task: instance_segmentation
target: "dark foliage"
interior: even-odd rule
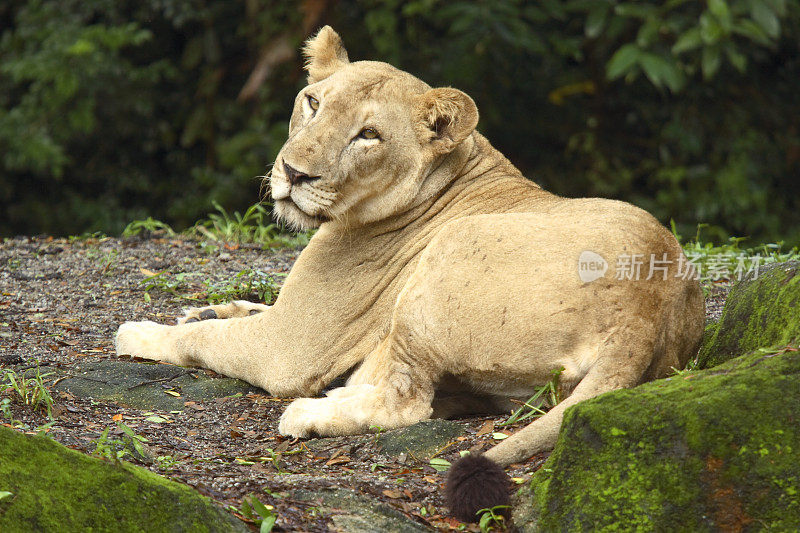
[[[305,83],[297,48],[320,24],[331,23],[344,37],[351,59],[385,59],[437,85],[454,85],[473,95],[481,111],[480,129],[530,177],[554,192],[570,196],[603,196],[629,200],[653,212],[663,223],[674,217],[683,234],[692,234],[697,223],[711,224],[706,237],[721,239],[731,234],[772,241],[800,242],[800,195],[795,194],[800,174],[800,0],[710,0],[706,2],[626,2],[617,0],[523,1],[327,0],[225,2],[221,0],[9,0],[0,6],[0,234],[49,232],[59,234],[99,230],[116,233],[131,219],[153,215],[181,228],[208,212],[214,199],[229,209],[241,209],[257,198],[259,181],[283,142],[293,95]]]

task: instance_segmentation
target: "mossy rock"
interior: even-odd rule
[[[800,261],[770,264],[750,273],[733,287],[726,301],[721,317],[710,338],[705,339],[698,358],[699,368],[710,368],[730,359],[759,348],[781,344],[785,345],[800,339]]]
[[[534,476],[531,484],[516,495],[515,521],[523,531],[748,531],[753,530],[800,531],[800,351],[783,350],[775,353],[760,351],[735,359],[712,369],[652,382],[633,389],[612,392],[568,408],[556,448],[544,466]]]
[[[44,436],[34,437],[0,426],[0,491],[9,491],[13,495],[0,500],[0,530],[5,533],[38,531],[69,532],[219,532],[248,531],[244,524],[188,487],[166,479],[149,471],[124,462],[115,464],[71,450]]]

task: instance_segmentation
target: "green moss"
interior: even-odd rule
[[[701,531],[762,529],[765,525],[781,531],[800,529],[800,386],[800,351],[783,351],[778,354],[754,353],[731,361],[713,369],[654,382],[633,389],[613,392],[568,409],[556,449],[527,489],[517,497],[525,509],[515,517],[523,530],[680,531]]]
[[[709,368],[742,354],[764,347],[789,343],[800,339],[800,261],[772,264],[760,269],[758,277],[754,278],[752,274],[735,285],[729,295],[717,328],[713,335],[705,339],[699,357],[699,368]]]
[[[31,437],[0,426],[0,490],[12,492],[14,496],[0,500],[0,532],[52,531],[67,532],[72,531],[91,532],[112,531],[150,532],[154,531],[175,532],[248,531],[242,523],[190,488],[168,480],[151,472],[127,463],[115,464],[100,460],[69,449],[46,437]]]

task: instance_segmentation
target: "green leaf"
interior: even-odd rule
[[[276,522],[276,515],[271,515],[264,518],[261,525],[260,529],[260,533],[268,533],[272,531]]]
[[[754,21],[765,31],[767,35],[773,38],[777,38],[780,33],[780,26],[779,21],[774,11],[764,2],[759,0],[754,0],[751,5],[751,15]]]
[[[747,59],[745,55],[740,53],[732,46],[725,47],[726,54],[730,62],[739,73],[744,73],[746,71]]]
[[[139,455],[143,457],[147,455],[144,448],[142,444],[138,439],[134,438],[135,439],[131,439],[131,441],[135,450]]]
[[[770,42],[769,38],[761,27],[750,19],[743,19],[733,26],[734,33],[744,36],[757,43],[764,46],[769,46]]]
[[[255,517],[251,504],[248,502],[247,498],[243,498],[242,501],[240,511],[243,516],[248,519],[253,520]]]
[[[117,421],[117,425],[123,432],[125,434],[132,438],[135,438],[136,436],[135,432],[128,426],[123,423]]]
[[[490,513],[486,512],[487,513],[483,513],[479,521],[479,527],[481,531],[488,531],[489,522],[493,519],[493,518]]]
[[[96,50],[96,47],[94,43],[88,40],[80,38],[72,45],[66,50],[67,54],[77,56],[90,54]]]
[[[636,42],[639,47],[644,49],[649,47],[654,41],[656,41],[661,24],[660,20],[655,18],[647,19],[647,22],[641,26],[636,38]]]
[[[614,54],[608,62],[606,66],[606,75],[609,80],[614,80],[630,72],[632,67],[636,64],[642,52],[636,45],[629,43],[619,48]]]
[[[719,47],[708,47],[703,49],[701,64],[704,79],[708,80],[712,79],[719,69],[721,62],[721,53]]]
[[[2,500],[11,496],[13,496],[13,493],[6,491],[0,491],[0,500]]]
[[[686,81],[683,73],[675,62],[653,53],[646,53],[641,56],[640,60],[640,64],[646,76],[655,86],[659,87],[666,85],[673,93],[678,92],[684,87]]]
[[[605,25],[608,11],[608,4],[603,3],[591,9],[588,13],[585,25],[585,34],[587,37],[592,39],[598,37],[601,33]]]
[[[506,434],[501,432],[495,432],[493,433],[492,434],[492,438],[496,440],[502,440],[507,439],[509,435]]]
[[[700,16],[700,27],[701,37],[704,43],[709,45],[717,43],[723,35],[723,29],[715,18],[711,17],[707,11]]]
[[[259,500],[254,496],[250,498],[250,503],[254,511],[263,518],[266,518],[272,515],[271,511]]]
[[[430,466],[432,466],[436,471],[441,472],[448,470],[451,465],[451,463],[445,459],[439,458],[432,458],[430,461]]]
[[[723,28],[728,32],[730,31],[732,22],[731,14],[728,6],[725,0],[708,0],[708,6],[709,10],[714,16]]]
[[[694,27],[681,34],[672,48],[672,53],[676,55],[697,48],[702,45],[703,41],[701,36],[700,27]]]
[[[627,17],[645,19],[657,15],[657,7],[653,5],[635,2],[629,2],[627,3],[620,4],[615,7],[615,13],[620,16]]]

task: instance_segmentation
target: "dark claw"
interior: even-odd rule
[[[249,311],[249,315],[251,316],[257,314],[261,312],[260,310],[253,309]]]
[[[184,322],[187,323],[198,322],[199,320],[198,318],[194,317],[188,319]]]
[[[216,312],[212,309],[206,309],[199,314],[199,318],[202,320],[214,319],[218,318],[218,316]]]

